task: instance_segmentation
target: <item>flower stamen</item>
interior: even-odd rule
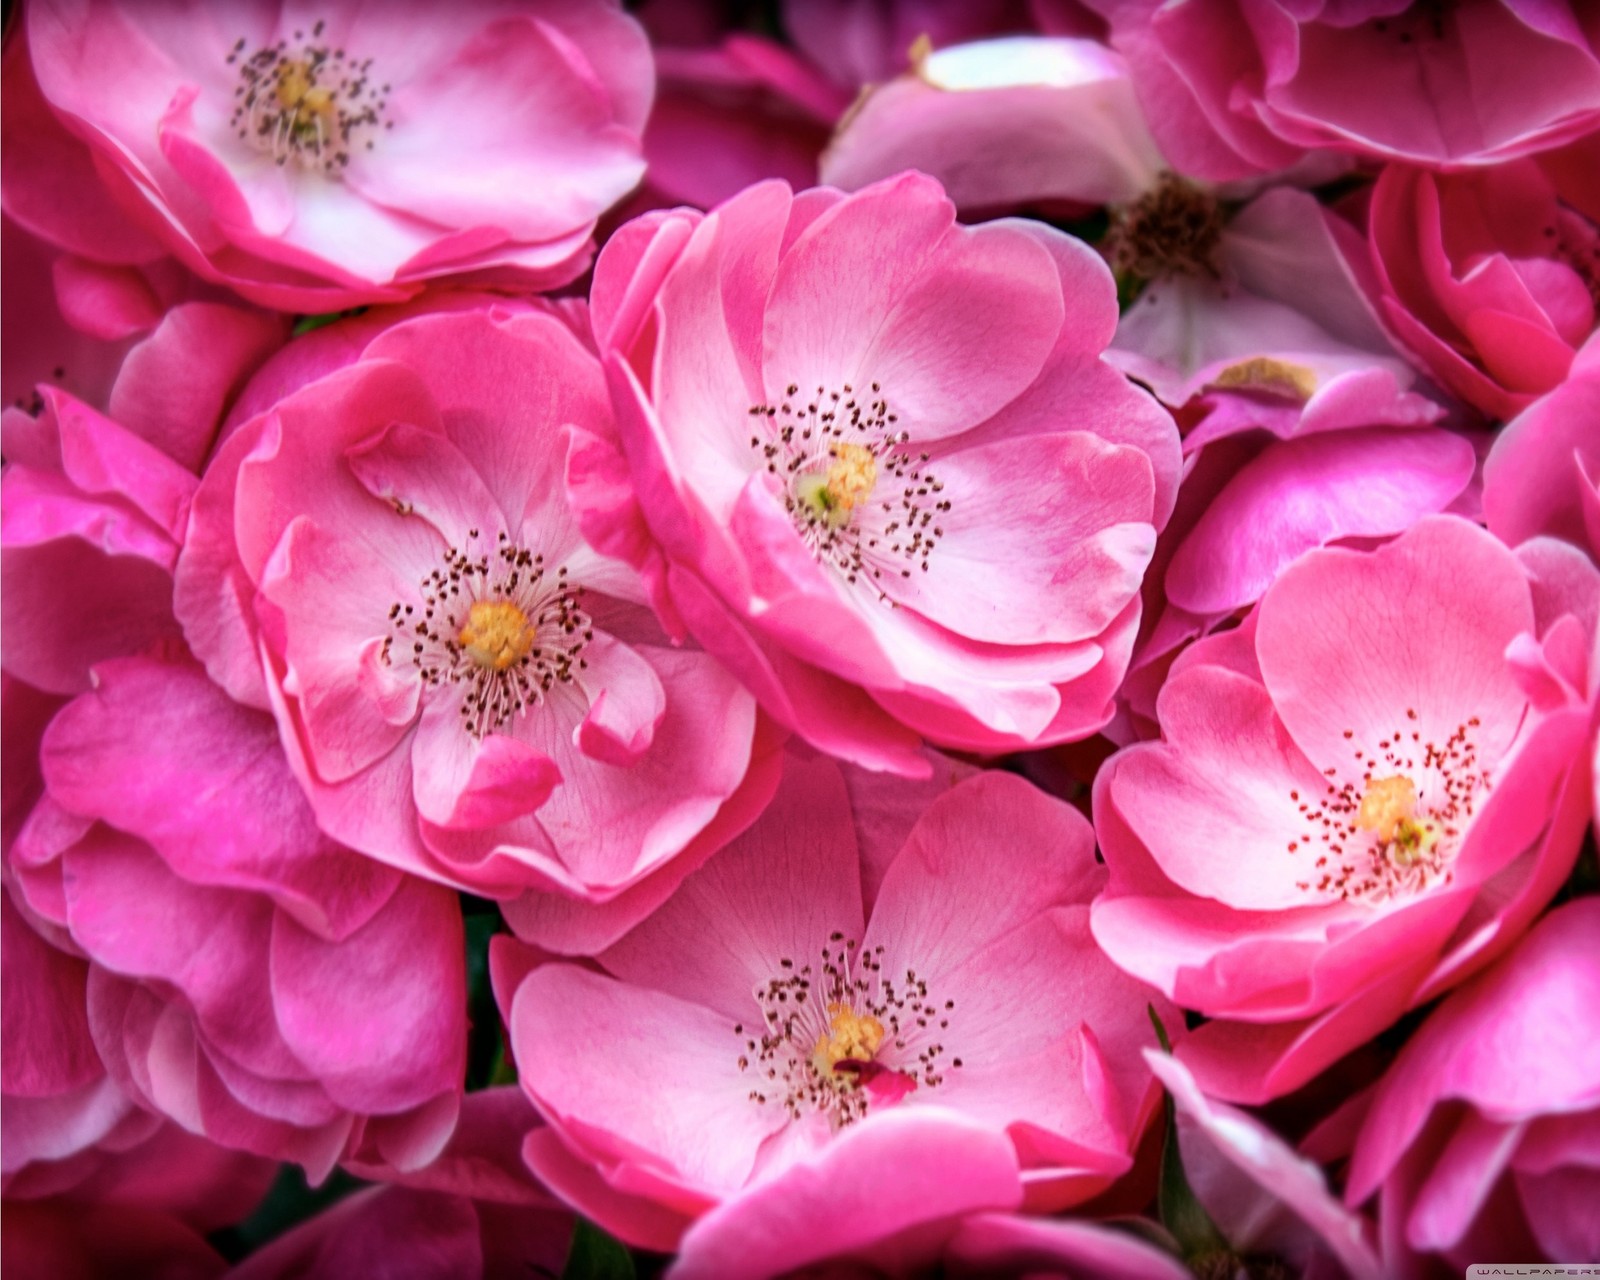
[[[395,602],[388,613],[392,632],[380,653],[385,664],[412,666],[427,687],[460,690],[460,717],[467,732],[480,739],[544,700],[557,686],[570,683],[587,664],[581,653],[593,636],[592,624],[580,604],[582,589],[569,581],[565,565],[549,574],[542,556],[517,546],[501,531],[493,552],[475,549],[485,541],[475,528],[468,535],[469,550],[446,548],[441,563],[420,581],[418,603]]]
[[[226,63],[239,66],[239,77],[231,123],[239,138],[271,156],[276,164],[315,169],[334,177],[347,167],[355,148],[372,149],[377,130],[391,126],[383,120],[390,85],[373,83],[371,76],[372,59],[354,60],[321,40],[325,23],[314,23],[309,40],[303,30],[293,32],[294,49],[286,39],[246,54],[246,41],[241,37],[227,54]]]

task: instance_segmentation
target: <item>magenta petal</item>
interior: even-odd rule
[[[13,904],[10,890],[0,890],[0,916],[4,953],[0,974],[4,984],[6,1051],[3,1061],[3,1085],[9,1111],[13,1099],[47,1097],[97,1082],[105,1075],[90,1036],[86,1010],[87,965],[79,958],[49,945],[29,924]],[[7,1169],[14,1161],[8,1149]],[[7,1148],[12,1140],[8,1125]]]
[[[1309,549],[1346,537],[1391,535],[1402,531],[1419,517],[1444,510],[1466,485],[1476,464],[1473,449],[1464,438],[1443,432],[1371,430],[1325,434],[1274,444],[1240,470],[1214,499],[1173,556],[1165,581],[1171,603],[1196,613],[1226,612],[1254,603],[1290,562]]]
[[[108,658],[145,651],[164,637],[179,635],[171,606],[170,571],[139,557],[105,555],[87,542],[69,537],[35,547],[7,548],[0,558],[0,608],[6,616],[4,659],[6,672],[47,691],[72,695],[88,687],[90,667]],[[74,583],[73,592],[63,593],[60,584]]]
[[[1015,1274],[1063,1273],[1077,1280],[1187,1280],[1194,1273],[1170,1254],[1115,1226],[1061,1218],[1042,1218],[982,1213],[964,1218],[946,1248],[945,1262],[950,1274],[958,1277]]]
[[[266,892],[312,928],[338,936],[362,924],[395,891],[396,875],[335,846],[319,831],[279,748],[277,731],[269,716],[235,705],[193,665],[134,659],[103,665],[97,688],[76,701],[57,718],[47,736],[42,762],[54,796],[71,809],[104,817],[151,843],[171,867],[192,882]]]
[[[286,320],[253,310],[207,302],[181,304],[167,313],[151,334],[132,349],[123,364],[109,402],[109,415],[152,443],[184,467],[200,473],[226,409],[250,373],[285,341]]]
[[[381,911],[347,938],[332,944],[281,916],[273,924],[270,957],[274,1008],[285,1041],[340,1106],[362,1113],[386,1113],[421,1105],[436,1095],[457,1093],[465,1063],[464,956],[460,910],[449,891],[408,877]]]
[[[617,1189],[604,1179],[591,1160],[568,1149],[555,1131],[541,1127],[528,1134],[523,1145],[523,1158],[538,1180],[583,1214],[627,1243],[662,1253],[674,1252],[691,1216],[642,1196]]]
[[[1008,1210],[1020,1205],[1022,1188],[1011,1143],[988,1127],[940,1110],[901,1109],[878,1116],[842,1134],[815,1158],[798,1164],[707,1213],[685,1234],[672,1275],[683,1280],[739,1274],[758,1280],[861,1250],[906,1230],[980,1210]]]

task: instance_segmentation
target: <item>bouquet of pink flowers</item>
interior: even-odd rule
[[[21,0],[4,27],[3,804],[3,1266],[9,1278],[1052,1276],[1142,1280],[1455,1276],[1475,1264],[1600,1264],[1600,7],[1581,0],[641,0],[328,0]]]

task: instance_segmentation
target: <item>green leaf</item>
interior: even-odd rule
[[[562,1280],[635,1280],[635,1268],[632,1256],[624,1244],[580,1217],[575,1226],[572,1241],[562,1274]]]
[[[297,337],[346,318],[362,314],[368,309],[364,306],[337,312],[304,316],[297,320],[292,329],[292,336]]]
[[[1175,1106],[1169,1093],[1164,1099],[1166,1127],[1161,1162],[1157,1201],[1158,1218],[1177,1243],[1184,1259],[1194,1270],[1203,1271],[1201,1264],[1232,1256],[1229,1245],[1194,1193],[1183,1168],[1176,1122]],[[1163,1052],[1171,1054],[1170,1039],[1152,1004],[1147,1010]]]

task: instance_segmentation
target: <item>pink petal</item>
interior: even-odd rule
[[[273,922],[270,955],[274,1010],[285,1041],[339,1105],[355,1111],[385,1113],[418,1106],[438,1094],[457,1095],[465,1065],[464,951],[459,907],[449,892],[408,877],[381,911],[354,933],[337,943],[328,943],[282,915]]]
[[[1022,1192],[1011,1144],[988,1128],[947,1113],[903,1109],[879,1115],[844,1132],[811,1161],[799,1163],[704,1215],[684,1236],[673,1274],[686,1280],[739,1273],[757,1280],[858,1251],[905,1231],[977,1210],[1005,1210],[1018,1206]]]
[[[727,1023],[735,1057],[741,1042],[731,1033],[731,1025],[760,1017],[751,993],[777,973],[785,957],[798,965],[812,961],[835,931],[860,940],[863,923],[857,854],[847,797],[836,765],[824,759],[790,755],[778,793],[755,825],[690,876],[669,901],[600,957],[606,969],[623,980],[716,1009]],[[729,920],[739,921],[739,932],[715,948],[699,945],[707,937],[724,935]]]
[[[354,189],[379,204],[450,228],[490,224],[523,241],[550,238],[593,219],[633,187],[643,172],[636,133],[615,124],[608,92],[555,27],[536,17],[518,15],[487,23],[451,56],[406,82],[396,78],[388,110],[396,126],[381,139],[382,153],[355,154],[345,179]],[[617,22],[607,38],[614,43],[643,40],[638,29]],[[536,193],[528,190],[523,176],[533,170],[542,175]],[[443,166],[448,166],[449,182],[438,180]]]
[[[863,391],[875,382],[915,441],[950,434],[988,417],[1035,379],[1062,328],[1063,304],[1040,244],[1010,228],[956,228],[952,209],[935,183],[921,176],[902,176],[870,187],[818,218],[782,259],[767,308],[764,377],[768,402],[780,404],[787,384],[797,384],[805,396],[851,384]],[[991,336],[1002,331],[1007,339],[997,348]]]
[[[227,407],[254,369],[285,341],[286,325],[282,318],[255,311],[212,303],[192,302],[173,308],[125,360],[109,402],[109,415],[158,447],[184,467],[199,473]]]
[[[1519,727],[1525,700],[1510,677],[1502,655],[1512,639],[1533,624],[1526,580],[1510,553],[1492,537],[1459,518],[1440,516],[1426,518],[1389,545],[1370,554],[1334,549],[1312,552],[1285,571],[1262,601],[1257,651],[1272,700],[1293,738],[1317,766],[1362,770],[1350,754],[1356,745],[1371,751],[1374,740],[1406,724],[1424,741],[1441,744],[1471,719],[1476,718],[1472,741],[1485,761],[1498,759]]]
[[[336,846],[319,831],[281,752],[271,718],[233,703],[192,665],[135,659],[102,665],[97,687],[67,708],[51,726],[41,760],[55,798],[76,811],[104,817],[152,844],[171,868],[192,882],[268,893],[311,928],[339,937],[364,923],[395,891],[395,875]]]
[[[599,635],[583,650],[588,669],[577,679],[591,696],[589,709],[577,733],[576,746],[592,759],[620,767],[637,761],[649,748],[666,709],[666,696],[661,682],[651,665],[632,649],[606,636]]]
[[[1323,792],[1324,779],[1289,737],[1264,687],[1219,667],[1200,666],[1170,677],[1157,703],[1165,741],[1134,746],[1121,756],[1110,783],[1110,798],[1166,875],[1187,890],[1243,910],[1267,910],[1309,906],[1326,898],[1308,884],[1316,879],[1314,862],[1321,849],[1300,806]]]
[[[776,1100],[762,1108],[748,1098],[753,1079],[737,1067],[743,1043],[726,1016],[667,994],[619,982],[571,965],[553,964],[534,970],[518,988],[509,1018],[512,1043],[517,1046],[522,1085],[552,1124],[574,1125],[616,1160],[644,1154],[650,1164],[714,1197],[734,1193],[749,1179],[762,1141],[788,1123],[788,1115]],[[566,1048],[559,1056],[539,1051],[558,1039]]]
[[[1272,445],[1235,475],[1215,498],[1174,555],[1165,582],[1170,601],[1196,613],[1227,612],[1255,602],[1286,566],[1304,552],[1346,537],[1391,535],[1402,531],[1421,516],[1443,511],[1470,480],[1477,459],[1468,441],[1445,432],[1369,430],[1321,435]]]
[[[913,564],[910,578],[885,584],[887,595],[960,634],[992,643],[1029,644],[1083,640],[1097,636],[1135,596],[1154,547],[1150,459],[1136,449],[1110,444],[1084,431],[1046,437],[1034,436],[944,453],[927,467],[939,478],[951,507],[925,573]]]

